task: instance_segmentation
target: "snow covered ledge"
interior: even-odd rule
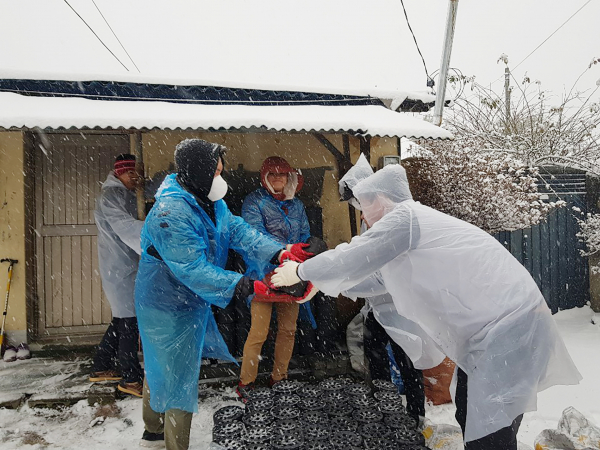
[[[453,139],[450,132],[407,113],[398,113],[382,106],[371,105],[361,106],[325,106],[315,105],[269,106],[184,104],[155,101],[109,101],[78,98],[25,96],[11,93],[0,93],[0,127],[7,129],[23,128],[82,129],[91,128],[134,129],[202,129],[206,130],[253,129],[305,132],[352,132],[358,134],[376,136],[391,136],[432,139]]]

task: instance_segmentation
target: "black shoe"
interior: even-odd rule
[[[164,433],[151,433],[145,430],[144,429],[143,435],[139,443],[140,447],[151,448],[164,448],[165,444],[164,439]]]

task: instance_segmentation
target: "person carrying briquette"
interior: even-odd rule
[[[419,418],[425,416],[425,395],[422,370],[437,366],[445,357],[418,324],[401,316],[397,311],[390,294],[373,295],[373,291],[380,291],[382,282],[379,275],[359,285],[341,293],[345,296],[355,300],[359,297],[365,298],[365,305],[362,311],[365,317],[364,326],[363,346],[368,365],[371,380],[390,380],[390,360],[387,347],[389,343],[403,382],[407,403],[407,413],[419,423]],[[361,209],[359,202],[353,196],[352,189],[360,182],[374,173],[365,156],[361,154],[357,162],[339,181],[340,200],[349,202],[356,209]],[[366,233],[367,227],[363,220],[361,226],[361,234]],[[376,283],[373,287],[370,282]]]
[[[143,374],[138,358],[138,327],[134,303],[134,287],[140,252],[140,233],[144,222],[137,219],[137,202],[135,193],[140,177],[136,170],[135,155],[123,154],[116,157],[113,168],[102,185],[101,192],[97,199],[94,213],[95,221],[98,231],[98,259],[103,291],[110,305],[113,317],[96,351],[89,380],[93,382],[106,381],[119,381],[118,390],[141,398]]]
[[[202,357],[234,361],[219,331],[210,305],[225,308],[233,296],[246,297],[252,294],[269,294],[267,286],[262,282],[225,269],[229,248],[238,252],[246,262],[261,269],[292,255],[281,244],[255,230],[241,218],[231,214],[223,198],[227,191],[227,184],[221,176],[225,147],[199,139],[187,139],[176,145],[175,157],[176,173],[167,176],[156,193],[156,201],[145,222],[141,238],[142,254],[135,289],[136,307],[145,360],[145,374],[143,412],[145,428],[140,445],[145,446],[164,440],[167,450],[188,449],[192,413],[198,412],[198,382]]]
[[[302,186],[302,177],[284,158],[273,156],[264,160],[260,170],[261,187],[247,196],[242,207],[242,218],[263,234],[288,247],[287,248],[302,261],[313,255],[304,250],[310,245],[304,242],[310,237],[310,227],[303,203],[295,197],[296,193]],[[249,392],[253,387],[257,377],[260,354],[268,333],[271,319],[273,302],[253,301],[250,303],[251,315],[251,327],[244,346],[240,379],[236,391],[242,400],[246,400]],[[287,378],[288,367],[293,351],[299,309],[303,308],[310,321],[316,326],[308,303],[299,304],[296,298],[290,296],[288,301],[280,301],[276,303],[277,325],[273,368],[269,382],[270,387],[277,382]],[[246,274],[257,279],[262,279],[277,266],[259,267],[252,265],[247,268]]]
[[[466,450],[516,450],[518,430],[524,413],[536,409],[537,393],[554,385],[578,384],[581,378],[560,336],[547,304],[531,275],[496,239],[477,227],[413,201],[405,171],[400,165],[389,165],[357,184],[352,190],[362,209],[362,216],[370,230],[350,241],[301,263],[289,261],[277,269],[271,280],[274,286],[292,285],[301,280],[309,281],[326,294],[334,296],[363,282],[373,282],[373,295],[390,293],[398,313],[421,326],[446,356],[456,363],[456,418],[462,430]],[[381,283],[373,281],[379,275]]]

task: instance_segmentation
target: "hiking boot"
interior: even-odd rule
[[[165,448],[164,433],[151,433],[145,430],[144,429],[143,435],[139,443],[139,447],[150,448]]]
[[[11,345],[6,347],[4,353],[3,360],[6,362],[11,362],[16,361],[17,357],[17,349],[13,346]]]
[[[121,375],[117,371],[113,370],[107,370],[105,371],[92,372],[90,375],[89,380],[91,382],[114,381],[118,381],[122,379]]]
[[[237,394],[244,403],[245,403],[249,400],[250,392],[255,388],[254,383],[251,383],[247,385],[243,385],[240,381],[237,387],[236,392]]]
[[[16,356],[18,360],[23,360],[30,359],[31,355],[30,350],[27,344],[23,343],[22,343],[18,346],[17,350],[17,354]]]
[[[131,382],[129,383],[122,380],[118,383],[117,389],[122,392],[128,394],[141,398],[143,395],[143,386],[141,382]]]

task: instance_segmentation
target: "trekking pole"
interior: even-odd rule
[[[0,263],[9,262],[8,275],[7,287],[5,303],[3,312],[3,316],[1,329],[0,334],[0,351],[2,350],[4,343],[5,325],[7,314],[9,295],[11,284],[13,269],[14,264],[15,264],[19,261],[17,260],[6,258],[0,259]]]

